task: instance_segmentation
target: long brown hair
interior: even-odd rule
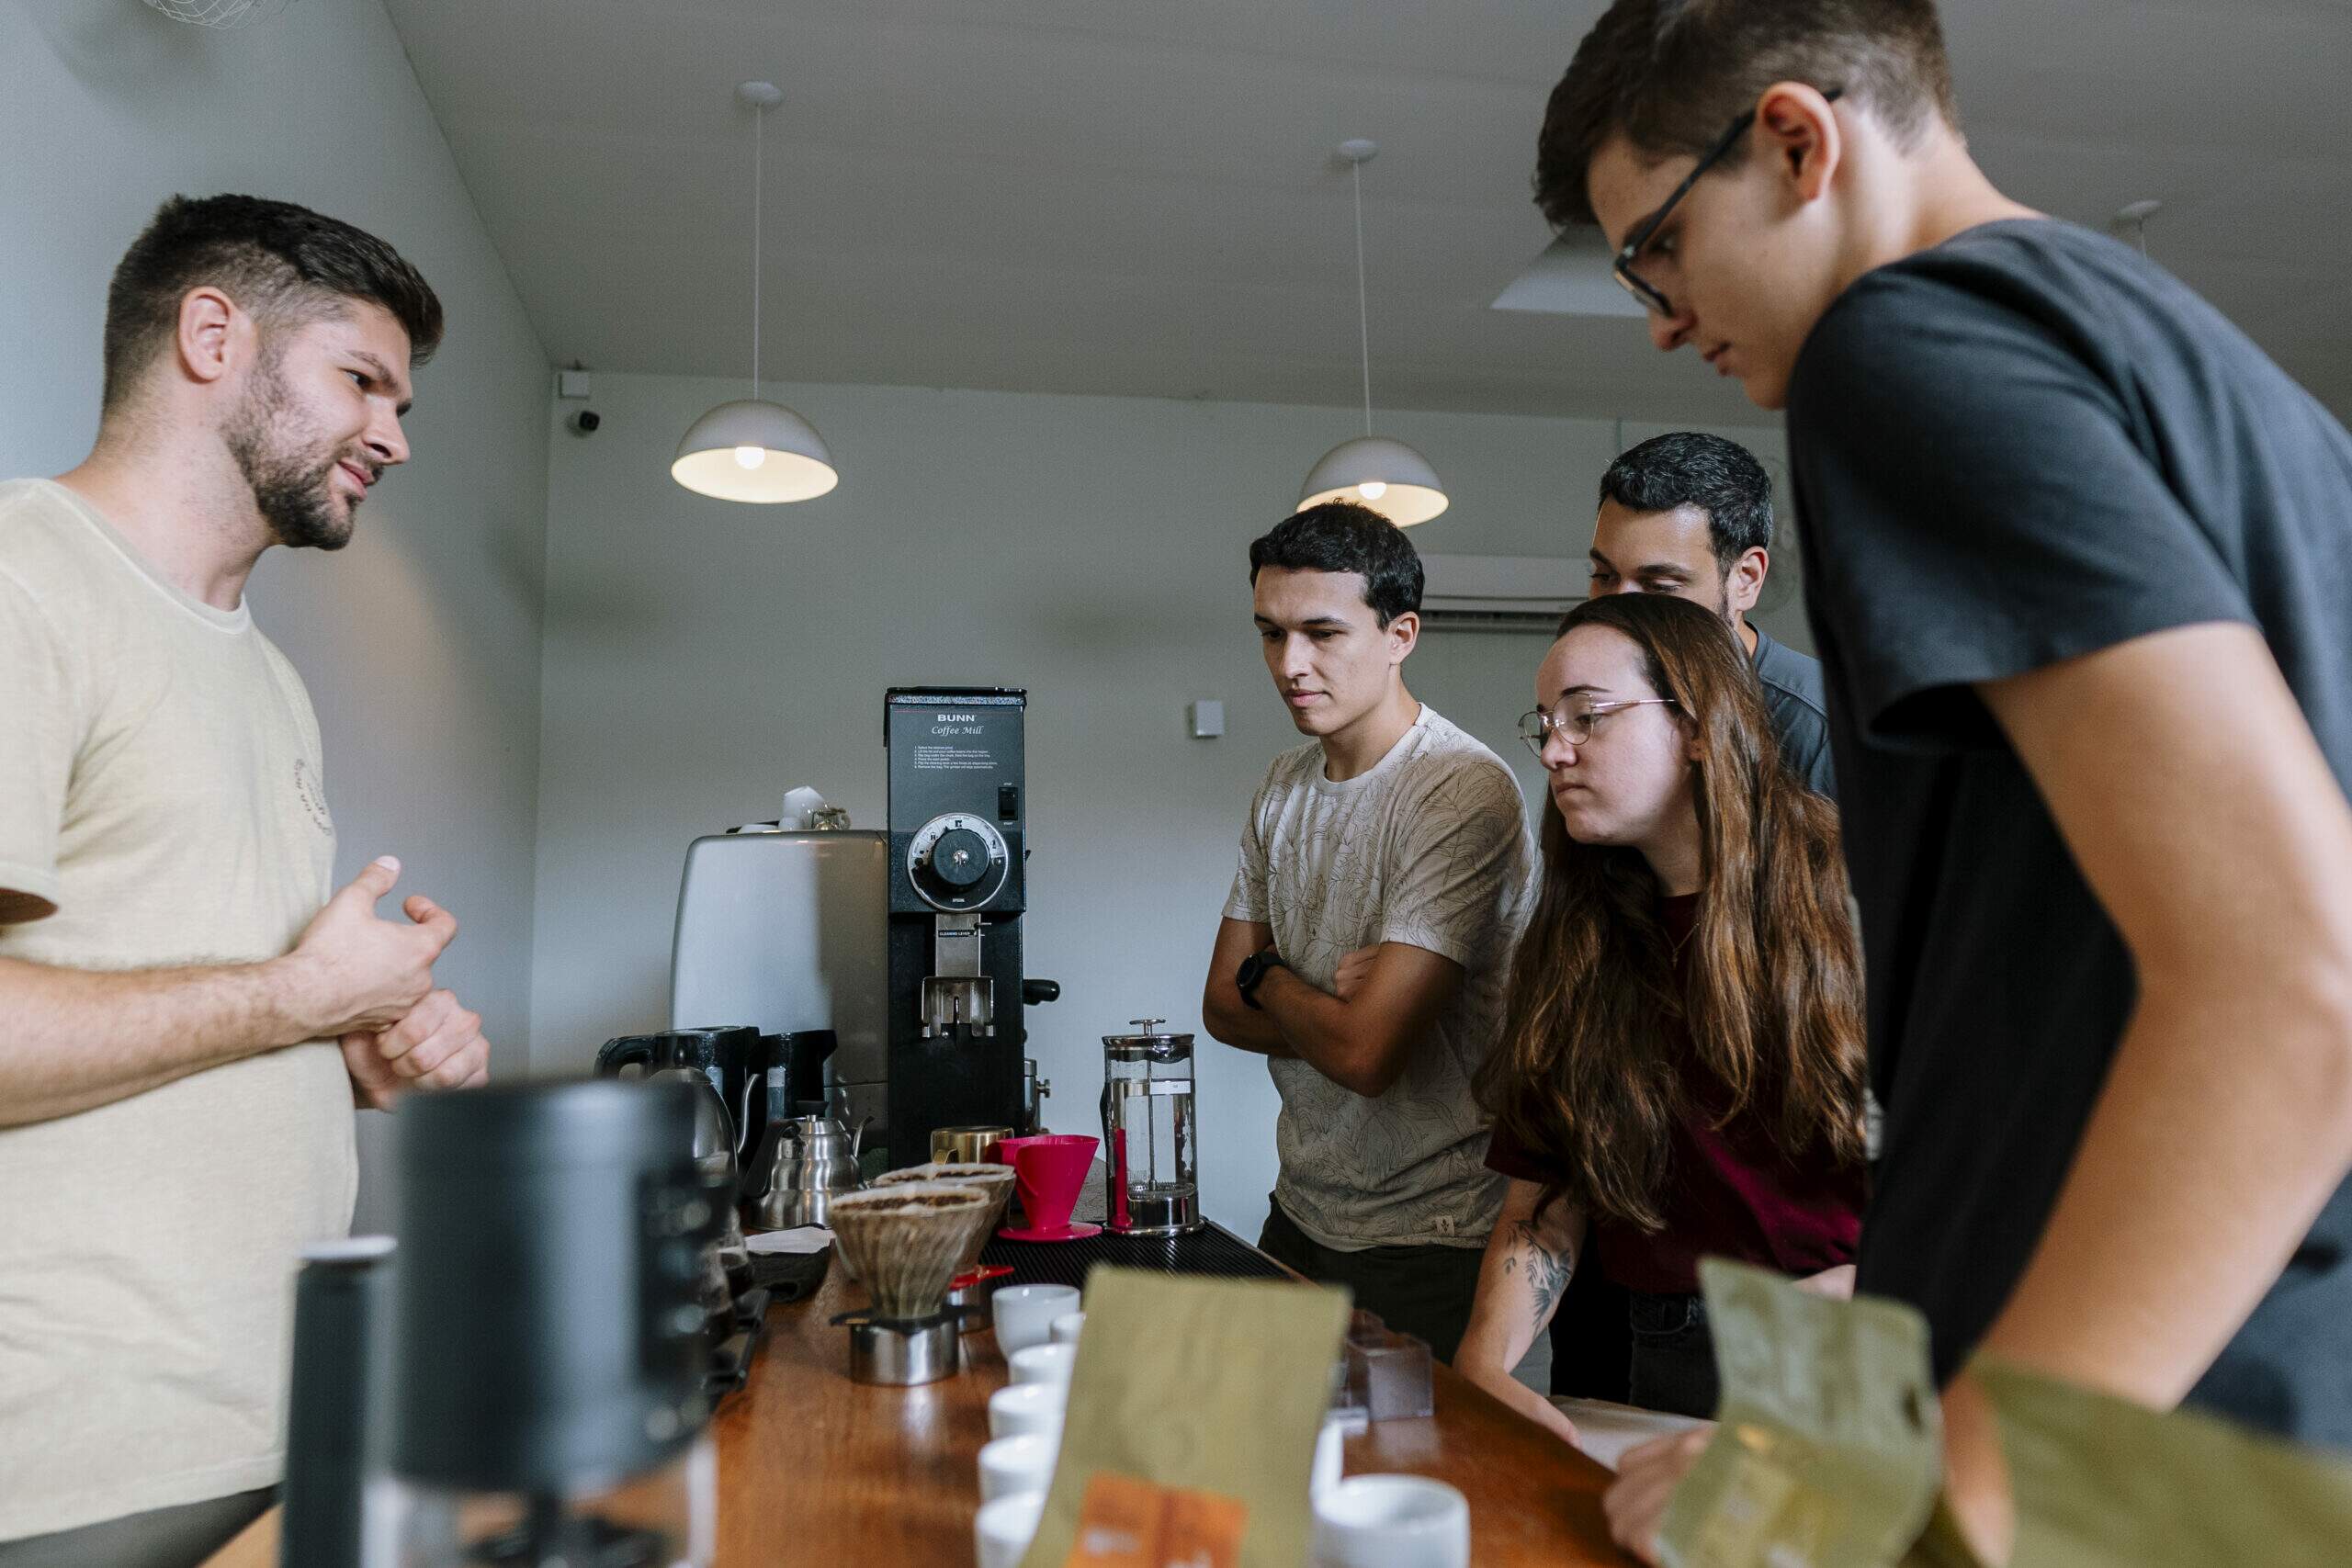
[[[1661,1018],[1682,1018],[1702,1064],[1729,1092],[1724,1117],[1757,1115],[1790,1156],[1821,1145],[1843,1165],[1862,1159],[1864,1063],[1860,971],[1834,808],[1782,768],[1758,685],[1724,622],[1697,604],[1661,594],[1616,594],[1585,602],[1562,619],[1559,636],[1583,626],[1609,626],[1641,648],[1649,682],[1693,731],[1701,756],[1691,765],[1703,881],[1686,985],[1679,985],[1657,908],[1661,889],[1639,849],[1576,842],[1554,808],[1544,812],[1542,898],[1513,958],[1505,1034],[1479,1077],[1480,1094],[1504,1130],[1562,1177],[1544,1193],[1652,1230],[1660,1227],[1673,1121],[1683,1111],[1680,1066],[1668,1055]]]

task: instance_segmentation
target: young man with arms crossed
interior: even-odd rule
[[[487,1076],[480,1020],[431,981],[456,920],[420,895],[391,922],[373,913],[400,871],[387,856],[336,892],[318,731],[300,678],[253,623],[243,587],[268,547],[341,548],[369,486],[410,453],[401,431],[412,369],[438,342],[442,310],[422,276],[380,240],[298,207],[237,196],[167,202],[119,265],[107,298],[102,426],[90,457],[59,479],[0,482],[0,1568],[176,1568],[200,1561],[264,1506],[284,1464],[282,1421],[293,1271],[300,1247],[347,1230],[356,1188],[353,1106],[385,1106],[402,1088],[468,1086]]]
[[[1504,1183],[1483,1165],[1488,1129],[1470,1081],[1498,1037],[1505,965],[1524,918],[1533,865],[1516,779],[1495,753],[1411,697],[1401,672],[1419,638],[1422,568],[1402,532],[1370,510],[1342,502],[1295,513],[1250,547],[1254,617],[1270,674],[1306,744],[1276,759],[1257,794],[1242,835],[1238,871],[1216,940],[1204,999],[1204,1023],[1217,1040],[1266,1055],[1283,1102],[1277,1131],[1281,1169],[1261,1247],[1309,1278],[1350,1286],[1357,1303],[1450,1360],[1466,1325]]]
[[[1764,408],[1786,407],[1797,497],[1808,521],[1807,599],[1826,674],[1848,857],[1863,922],[1872,1078],[1885,1119],[1858,1288],[1915,1303],[1932,1325],[1954,1506],[1989,1555],[2006,1558],[2012,1524],[1996,1442],[1965,1366],[1977,1348],[2159,1408],[2185,1401],[2303,1441],[2352,1445],[2352,436],[2209,305],[2132,249],[2005,198],[1973,164],[1959,130],[1939,22],[1929,0],[1617,0],[1596,26],[1554,95],[1540,146],[1538,198],[1555,222],[1598,221],[1662,350],[1690,344]],[[1694,1444],[1679,1441],[1630,1456],[1610,1501],[1613,1529],[1644,1553]]]

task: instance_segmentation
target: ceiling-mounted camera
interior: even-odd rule
[[[567,419],[566,425],[574,434],[582,436],[594,434],[600,428],[602,423],[601,414],[591,409],[582,409],[573,413]]]

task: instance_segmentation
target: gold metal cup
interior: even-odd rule
[[[995,1162],[994,1145],[1012,1135],[1011,1127],[979,1125],[937,1128],[931,1134],[930,1157],[933,1162],[966,1164]]]

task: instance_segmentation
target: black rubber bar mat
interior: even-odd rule
[[[982,1262],[1013,1269],[1011,1283],[1058,1283],[1082,1287],[1087,1270],[1098,1262],[1168,1272],[1243,1279],[1289,1279],[1288,1271],[1215,1224],[1187,1235],[1164,1237],[1122,1237],[1106,1231],[1096,1235],[1063,1243],[1023,1243],[993,1237],[983,1247]]]

